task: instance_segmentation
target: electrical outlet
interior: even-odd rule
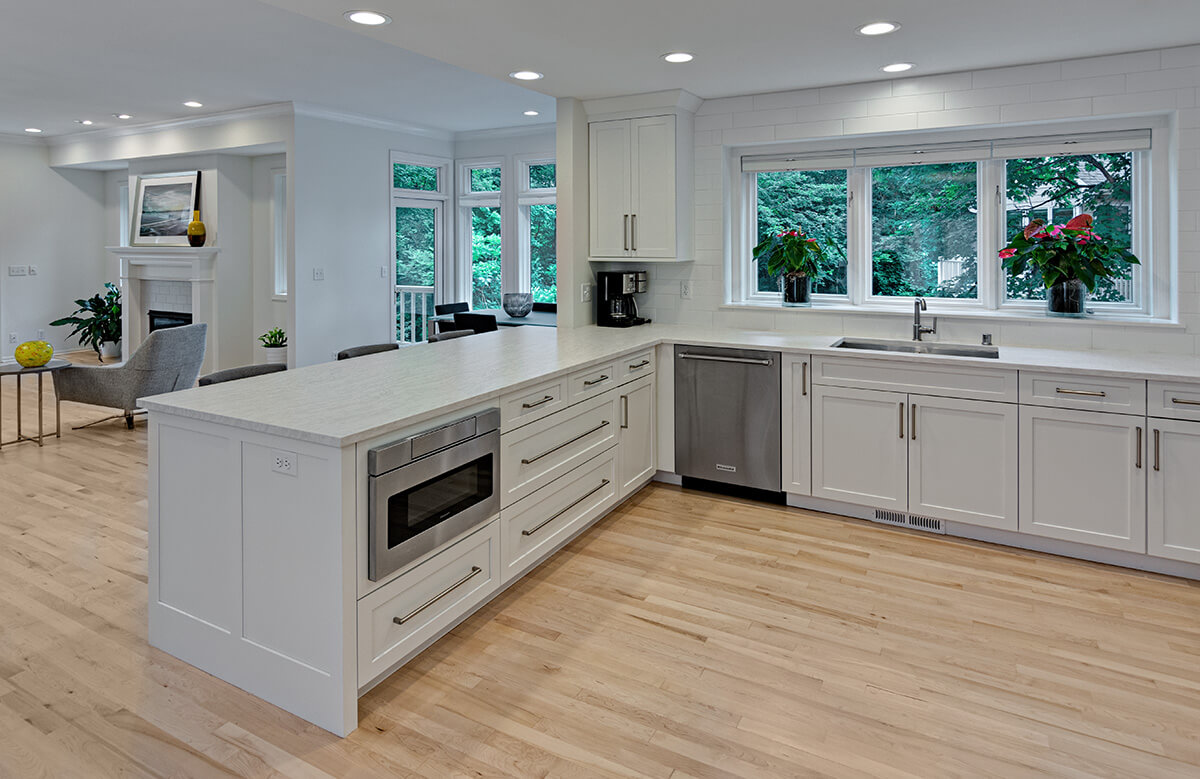
[[[594,285],[587,283],[581,284],[581,302],[587,303],[592,301]]]
[[[28,275],[28,266],[22,265],[10,265],[8,268],[8,276],[24,276]]]
[[[388,272],[387,266],[380,266],[380,278],[388,278]]]
[[[38,270],[37,266],[33,265],[28,265],[28,276],[34,276],[38,275]]]
[[[15,332],[10,332],[8,336],[8,342],[11,344],[18,344],[18,334]]]
[[[272,456],[272,471],[291,476],[297,476],[297,457],[296,453],[279,450],[273,450],[271,454]]]
[[[323,268],[314,268],[312,273],[313,277],[313,281],[324,281],[325,276]]]
[[[693,291],[692,282],[689,280],[683,280],[680,284],[680,294],[682,299],[689,300],[693,298]]]

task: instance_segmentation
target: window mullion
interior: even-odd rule
[[[870,293],[872,273],[871,198],[871,187],[870,170],[866,168],[854,168],[847,171],[847,217],[848,221],[847,244],[847,294],[852,305],[863,305]]]

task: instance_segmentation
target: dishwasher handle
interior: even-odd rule
[[[730,363],[748,364],[768,366],[773,365],[774,361],[770,358],[761,359],[757,358],[749,358],[726,356],[720,356],[686,353],[682,353],[678,356],[683,359]]]

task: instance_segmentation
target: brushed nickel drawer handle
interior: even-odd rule
[[[622,407],[622,421],[620,427],[622,429],[629,429],[629,395],[621,395]]]
[[[911,440],[917,440],[917,405],[913,402],[910,406],[911,415],[910,424],[910,436]]]
[[[531,536],[547,525],[585,500],[606,486],[611,482],[607,479],[603,479],[600,484],[553,515],[535,526],[521,531],[522,536]]]
[[[1172,398],[1172,402],[1175,404],[1193,406],[1200,406],[1200,401],[1189,400],[1185,399],[1177,398]]]
[[[1136,443],[1136,460],[1135,467],[1140,470],[1143,466],[1142,458],[1143,440],[1143,428],[1139,425],[1136,429],[1137,436]]]
[[[553,400],[554,400],[553,396],[547,395],[540,400],[533,403],[523,403],[522,406],[523,409],[530,409],[535,408]]]
[[[808,361],[802,361],[802,396],[808,396]]]
[[[623,240],[623,249],[628,252],[629,248],[629,214],[624,215]]]
[[[586,380],[583,382],[583,386],[590,387],[604,382],[609,380],[611,378],[607,375],[601,375],[600,377],[594,380]]]
[[[636,238],[636,221],[637,215],[633,214],[631,217],[631,251],[637,251]]]
[[[1156,429],[1154,431],[1154,470],[1157,472],[1161,470],[1161,463],[1160,430]]]
[[[1062,394],[1103,398],[1107,396],[1107,393],[1103,391],[1094,391],[1076,390],[1060,388],[1056,388],[1056,393]]]
[[[650,360],[644,358],[640,363],[634,364],[630,364],[628,367],[629,370],[636,370],[644,367],[650,365]]]
[[[905,402],[899,402],[899,439],[905,439]]]
[[[412,611],[402,617],[394,617],[393,622],[398,625],[402,625],[410,621],[442,599],[483,571],[481,567],[473,566],[470,572],[462,578],[445,589]]]
[[[573,438],[539,454],[534,457],[520,460],[523,465],[531,464],[565,447],[586,437],[591,434],[600,430],[609,425],[609,421],[605,420],[595,427]]]

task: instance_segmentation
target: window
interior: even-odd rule
[[[554,190],[556,187],[556,165],[553,163],[536,163],[527,165],[528,171],[528,188],[531,190]]]
[[[468,183],[470,192],[500,192],[502,187],[502,180],[501,167],[495,167],[469,168],[469,178]]]
[[[498,308],[501,304],[502,273],[501,266],[501,208],[497,206],[476,206],[470,208],[471,242],[471,271],[472,287],[471,298],[472,308]]]
[[[273,180],[272,211],[272,244],[274,280],[273,293],[276,297],[284,297],[288,294],[287,277],[286,183],[286,174],[284,170],[274,169],[272,173]]]
[[[393,188],[426,192],[441,192],[441,169],[437,166],[433,166],[405,163],[393,163]]]
[[[446,249],[448,231],[446,209],[449,160],[393,152],[392,156],[394,229],[394,277],[392,281],[396,316],[396,338],[401,344],[425,341],[433,331],[429,320],[434,314],[434,302],[449,296],[454,287],[453,267]]]
[[[997,254],[1011,236],[1035,219],[1061,225],[1082,212],[1094,215],[1096,231],[1140,257],[1141,265],[1119,265],[1120,275],[1097,286],[1089,305],[1099,316],[1168,318],[1172,309],[1172,280],[1166,272],[1168,191],[1166,119],[1141,119],[1060,125],[1058,135],[1005,138],[1002,127],[983,139],[961,131],[905,136],[906,146],[889,145],[887,136],[853,149],[831,148],[830,142],[786,146],[772,154],[732,152],[742,171],[742,185],[733,189],[734,269],[728,280],[730,301],[774,303],[779,297],[779,282],[753,259],[752,249],[761,239],[784,230],[800,229],[821,241],[827,249],[827,274],[814,288],[816,305],[901,309],[917,295],[935,300],[941,311],[1003,310],[1015,313],[1041,313],[1045,291],[1037,275],[1009,279]]]
[[[529,205],[530,240],[529,245],[531,290],[534,302],[556,303],[556,203]]]

